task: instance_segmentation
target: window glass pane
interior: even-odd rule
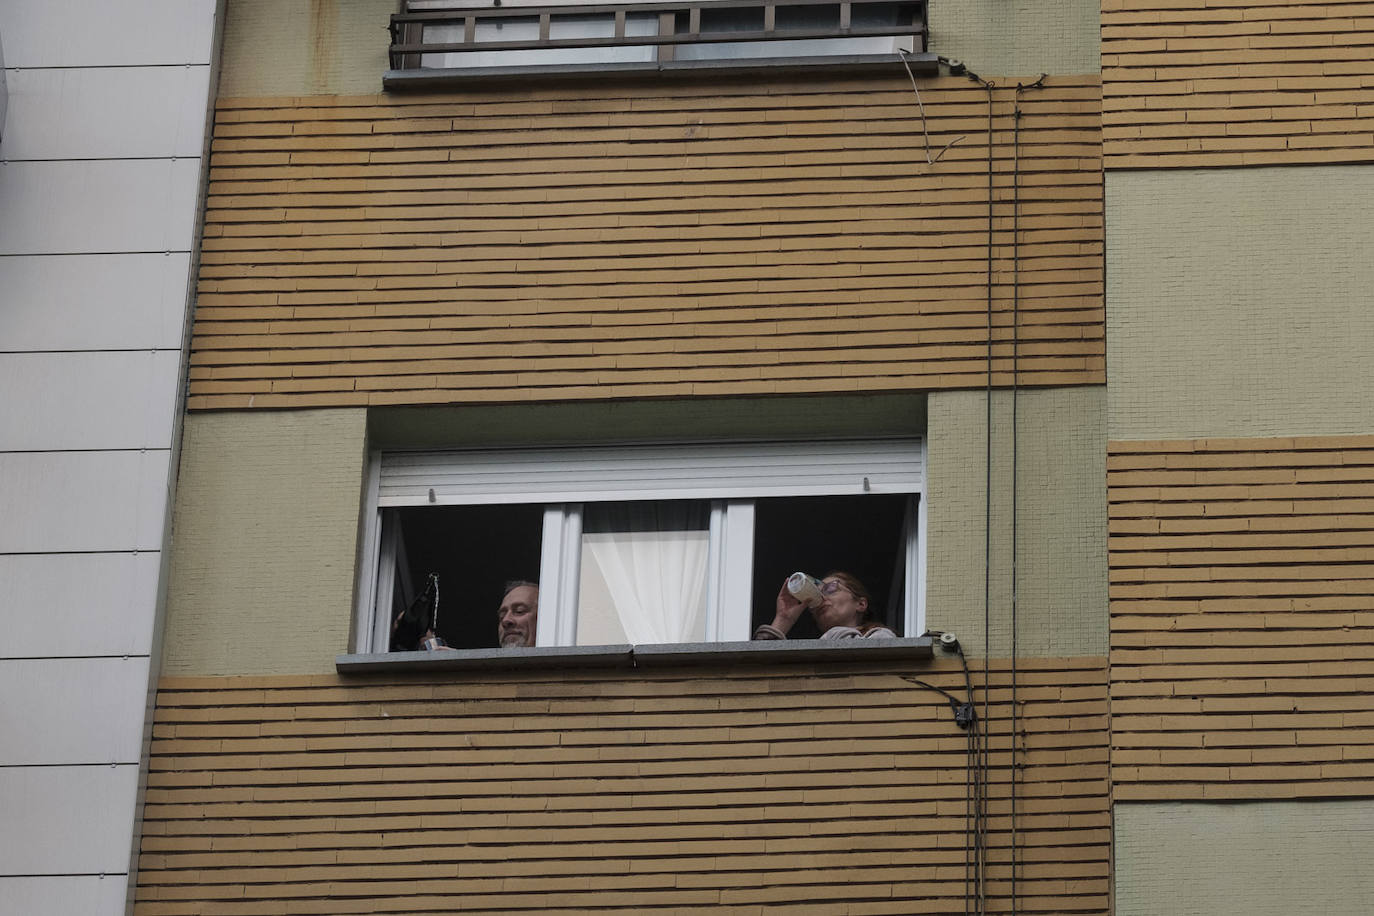
[[[869,620],[886,625],[901,636],[903,621],[902,606],[906,556],[903,529],[910,495],[871,495],[758,499],[755,505],[755,546],[752,608],[754,626],[772,621],[779,587],[791,572],[803,571],[819,578],[836,569],[857,576],[870,593]],[[820,635],[810,614],[803,614],[790,634],[790,638],[813,638]]]
[[[823,29],[838,29],[840,22],[840,10],[838,5],[809,5],[807,6],[780,6],[776,8],[775,19],[775,26],[778,30]]]
[[[764,30],[764,8],[760,6],[749,8],[704,8],[701,12],[701,29],[704,33],[741,31],[760,32]]]
[[[708,503],[701,501],[589,504],[584,511],[576,643],[582,645],[682,643],[704,641],[710,512]]]
[[[544,507],[537,505],[486,506],[428,507],[397,510],[392,517],[400,530],[402,549],[398,556],[395,608],[404,609],[424,589],[429,573],[437,573],[439,581],[438,635],[454,648],[484,648],[497,646],[497,614],[506,581],[538,579]]]
[[[750,42],[725,42],[681,45],[676,50],[676,60],[712,60],[766,58],[803,58],[833,55],[860,55],[893,53],[899,46],[910,50],[911,38],[897,40],[892,37],[856,37],[848,38],[785,40]]]
[[[646,62],[654,59],[654,46],[631,46],[618,47],[509,50],[431,53],[422,55],[421,66],[425,68],[458,68],[630,62]],[[550,21],[550,38],[557,40],[614,36],[614,18],[612,14],[596,15],[557,15]],[[508,19],[479,19],[473,36],[476,42],[533,41],[539,38],[538,18],[520,17]],[[625,37],[648,37],[658,34],[657,14],[633,13],[626,16]],[[464,30],[462,23],[451,24],[428,24],[424,26],[424,41],[428,43],[462,42]]]

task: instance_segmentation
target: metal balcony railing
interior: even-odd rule
[[[415,9],[391,16],[390,70],[385,80],[388,89],[454,79],[557,73],[611,71],[699,71],[704,69],[802,67],[894,60],[895,44],[878,53],[876,39],[910,39],[907,60],[925,70],[934,67],[934,56],[927,53],[927,0],[704,0],[695,3],[631,2],[591,6],[485,6]]]

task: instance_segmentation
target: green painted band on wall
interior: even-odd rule
[[[1011,392],[994,391],[992,416],[991,565],[984,577],[988,525],[987,400],[979,391],[933,393],[929,401],[928,483],[927,626],[956,633],[969,655],[1010,656],[1012,648],[1013,518],[1013,448],[1015,452],[1016,650],[1019,655],[1049,657],[1105,655],[1108,639],[1105,459],[1105,388],[1096,386],[1022,391],[1017,397],[1017,437],[1013,444]]]
[[[365,452],[365,410],[191,413],[185,419],[171,552],[162,670],[165,676],[333,673],[335,657],[349,645]]]
[[[1348,916],[1367,914],[1374,895],[1374,872],[1369,869],[1369,850],[1374,847],[1374,800],[1282,801],[1234,803],[1117,803],[1114,808],[1116,916],[1187,916],[1231,913],[1249,916],[1289,916],[1296,913]]]
[[[1114,440],[1357,434],[1374,431],[1374,308],[1369,308],[1374,272],[1369,240],[1374,231],[1374,168],[1365,165],[1113,172],[1106,175],[1107,277],[1108,434]]]

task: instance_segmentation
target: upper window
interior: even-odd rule
[[[748,640],[757,624],[770,622],[778,587],[797,570],[822,576],[836,568],[857,576],[873,594],[869,618],[901,634],[922,632],[923,441],[900,439],[374,453],[359,612],[359,652],[382,652],[393,646],[393,623],[406,609],[423,602],[423,624],[456,649],[498,646],[498,612],[508,582],[539,582],[536,646],[572,646]],[[808,616],[793,630],[792,637],[818,636]],[[424,593],[437,581],[438,603]]]
[[[502,5],[478,6],[459,0],[409,0],[403,13],[392,16],[391,72],[385,78],[388,89],[427,83],[437,79],[574,71],[659,72],[748,65],[797,66],[828,61],[853,63],[878,56],[889,66],[899,50],[920,68],[935,65],[926,51],[926,8],[924,0],[791,0],[781,4],[762,0],[705,0],[681,3],[541,4],[536,0],[510,0]]]

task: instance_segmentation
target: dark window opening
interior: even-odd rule
[[[776,11],[775,27],[780,30],[837,30],[840,26],[840,9],[838,4],[818,6],[777,6]]]
[[[712,519],[724,520],[725,502],[702,500],[600,502],[555,507],[536,504],[407,507],[386,510],[383,517],[383,564],[395,559],[378,588],[389,589],[390,622],[405,616],[400,629],[392,628],[391,649],[413,650],[433,619],[435,633],[452,649],[480,649],[498,646],[497,614],[507,581],[538,581],[543,561],[545,520],[563,513],[563,524],[576,523],[563,549],[577,552],[550,560],[556,570],[569,561],[578,565],[576,574],[574,607],[556,608],[557,585],[541,602],[541,616],[576,613],[563,637],[578,645],[663,644],[705,641],[707,633],[731,632],[731,639],[747,638],[741,625],[748,619],[749,630],[772,621],[778,587],[792,572],[801,571],[820,577],[834,570],[848,571],[864,583],[871,596],[868,620],[902,634],[906,618],[908,550],[918,496],[905,494],[757,498],[751,501],[752,541],[730,543]],[[729,579],[726,559],[712,550],[751,551],[751,576]],[[789,635],[796,640],[820,636],[811,614],[803,614]],[[422,599],[432,573],[438,577],[438,615]]]
[[[429,506],[394,510],[391,517],[401,536],[397,556],[398,578],[394,589],[393,614],[405,608],[423,589],[431,571],[439,575],[438,635],[454,648],[488,648],[497,646],[497,613],[506,581],[539,579],[544,508],[540,505]]]
[[[906,551],[903,535],[910,497],[905,495],[862,495],[757,499],[755,509],[752,627],[772,622],[778,588],[792,572],[802,571],[821,577],[834,570],[848,571],[862,581],[872,595],[869,621],[883,624],[902,636],[902,608]],[[795,639],[817,638],[820,634],[809,613],[804,613],[788,636]]]

